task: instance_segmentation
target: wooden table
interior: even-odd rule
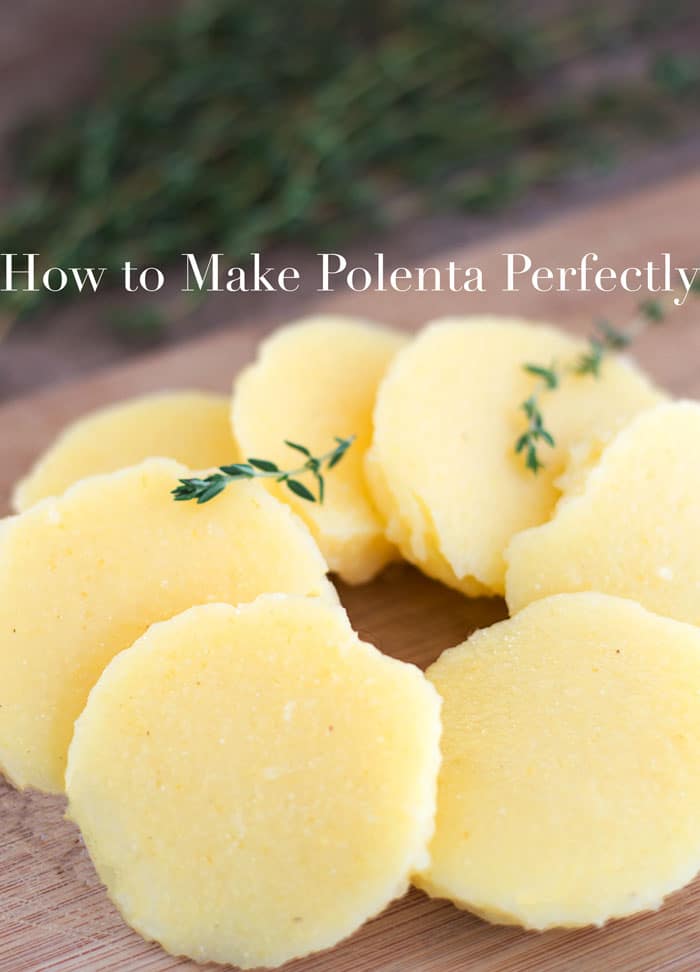
[[[296,972],[448,972],[462,968],[480,972],[600,972],[662,972],[700,969],[700,880],[672,897],[660,912],[610,924],[605,929],[537,934],[491,926],[442,902],[433,902],[415,890],[334,950],[288,966]],[[429,318],[444,314],[486,312],[510,313],[552,320],[584,334],[594,317],[604,314],[619,323],[633,310],[634,300],[627,294],[539,294],[528,288],[518,295],[499,292],[503,252],[526,251],[536,264],[559,266],[577,263],[583,251],[596,250],[604,262],[620,268],[642,263],[668,249],[677,265],[696,265],[700,254],[697,214],[700,200],[700,173],[607,204],[436,259],[483,267],[490,287],[485,294],[329,294],[322,309],[366,315],[412,330]],[[75,828],[62,819],[63,802],[32,793],[21,794],[0,783],[0,972],[109,972],[153,972],[199,968],[191,962],[170,957],[157,946],[146,944],[125,926],[101,888]],[[0,506],[6,508],[10,486],[65,422],[93,406],[152,389],[194,386],[225,390],[239,367],[251,357],[263,331],[252,321],[247,325],[89,379],[14,402],[0,409]],[[468,601],[404,567],[394,567],[372,585],[358,589],[341,588],[341,596],[358,631],[385,651],[424,666],[474,628],[503,617],[504,606],[498,601]],[[691,301],[663,327],[648,333],[639,344],[638,356],[660,382],[677,394],[700,396],[700,305]]]

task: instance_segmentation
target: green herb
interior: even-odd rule
[[[589,340],[589,349],[581,355],[571,369],[575,375],[591,375],[597,378],[599,377],[604,356],[607,349],[605,344],[598,337],[591,337]]]
[[[554,365],[548,368],[542,366],[531,364],[526,364],[523,369],[529,373],[542,379],[545,385],[549,389],[553,389],[557,388],[560,379],[558,374]]]
[[[625,332],[616,328],[607,319],[602,319],[597,322],[596,327],[604,342],[607,347],[612,350],[623,350],[631,344],[632,337]]]
[[[515,449],[517,454],[524,453],[526,467],[536,474],[542,466],[537,449],[542,441],[553,447],[555,442],[551,434],[544,426],[544,419],[537,398],[534,394],[524,401],[521,407],[528,420],[528,427],[518,440]],[[525,370],[531,370],[527,365]],[[547,385],[551,388],[557,386]]]
[[[176,501],[188,501],[195,500],[199,505],[208,502],[220,494],[230,483],[258,478],[270,478],[279,483],[284,483],[289,490],[306,501],[322,504],[325,498],[325,484],[324,471],[330,471],[341,461],[355,440],[355,435],[346,438],[336,437],[334,448],[320,456],[313,456],[308,447],[285,439],[286,446],[306,457],[303,463],[289,470],[281,470],[276,463],[265,459],[249,458],[244,462],[221,466],[218,471],[204,478],[186,478],[179,481],[180,485],[171,492]],[[309,474],[316,489],[315,493],[298,478]]]
[[[296,242],[327,250],[357,230],[400,218],[399,213],[432,205],[482,212],[500,208],[530,189],[590,168],[610,165],[624,140],[662,139],[697,126],[696,61],[664,51],[694,21],[696,0],[679,0],[671,6],[635,0],[598,19],[586,4],[564,4],[540,16],[526,4],[455,0],[270,0],[262,5],[240,0],[198,0],[187,3],[137,36],[123,38],[93,100],[62,117],[45,119],[21,133],[16,150],[20,197],[0,217],[0,252],[41,252],[41,266],[104,266],[113,274],[129,258],[136,266],[180,264],[182,252],[223,252],[235,266],[268,246]],[[567,81],[572,66],[606,48],[612,37],[634,44],[634,72],[586,86]],[[121,334],[157,336],[162,324],[153,311],[142,313],[134,297],[131,323],[122,310],[115,323]],[[58,296],[40,293],[2,295],[9,312],[25,317]]]
[[[639,309],[643,317],[651,323],[660,323],[665,319],[666,313],[662,303],[657,299],[651,299],[642,303]]]
[[[618,329],[606,320],[599,320],[595,326],[595,332],[588,340],[588,348],[573,361],[559,365],[555,363],[548,367],[531,363],[523,364],[523,370],[540,380],[531,394],[519,407],[527,419],[527,427],[515,442],[515,453],[524,455],[526,468],[536,475],[545,465],[540,453],[541,446],[555,447],[554,435],[547,428],[540,400],[543,394],[557,390],[567,376],[589,376],[599,378],[607,355],[626,349],[648,326],[661,323],[666,319],[667,311],[662,300],[650,299],[639,304],[637,316],[623,329]],[[691,287],[691,292],[699,292]]]

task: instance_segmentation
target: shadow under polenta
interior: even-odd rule
[[[461,643],[476,629],[487,627],[507,617],[505,602],[499,598],[467,598],[462,594],[426,577],[407,563],[391,564],[372,584],[354,587],[334,579],[342,602],[348,613],[352,624],[361,637],[389,655],[425,668],[437,659],[444,650]]]

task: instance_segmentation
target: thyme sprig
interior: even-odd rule
[[[552,448],[555,443],[553,436],[544,426],[544,417],[540,407],[537,394],[533,394],[521,404],[521,409],[526,415],[528,422],[527,429],[516,442],[516,453],[525,452],[525,466],[535,474],[544,466],[539,457],[538,446],[543,441]],[[546,384],[549,389],[557,386]]]
[[[237,481],[261,478],[269,478],[284,484],[292,493],[309,502],[323,504],[325,497],[325,484],[324,471],[328,472],[339,464],[357,437],[353,435],[348,437],[335,437],[336,447],[319,456],[314,456],[306,446],[285,439],[286,446],[306,457],[303,463],[291,469],[281,470],[277,464],[265,459],[249,458],[244,462],[221,466],[218,471],[204,478],[186,478],[178,480],[180,484],[171,492],[176,501],[195,501],[201,505],[215,498],[230,484]],[[315,487],[315,493],[297,477],[311,474]]]
[[[554,362],[548,366],[532,363],[523,364],[523,370],[538,379],[536,386],[520,407],[527,421],[526,428],[515,442],[515,453],[524,456],[525,467],[536,475],[545,465],[540,452],[543,444],[552,449],[556,444],[555,436],[547,426],[541,403],[542,396],[557,389],[568,376],[600,378],[604,362],[612,354],[624,350],[650,326],[662,323],[666,319],[667,309],[660,299],[649,299],[640,304],[635,316],[624,329],[616,328],[610,321],[603,319],[596,322],[594,332],[588,339],[588,348],[573,361],[561,363]],[[698,287],[693,287],[691,292],[698,293]]]

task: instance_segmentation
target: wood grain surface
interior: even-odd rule
[[[700,881],[672,897],[660,912],[610,924],[603,929],[539,934],[493,926],[414,890],[334,950],[289,965],[290,972],[508,972],[600,972],[683,972],[700,968]],[[699,173],[632,196],[460,252],[448,253],[434,263],[478,264],[485,269],[490,288],[486,294],[331,294],[318,304],[321,311],[357,313],[413,329],[432,316],[483,311],[526,315],[554,321],[580,333],[601,313],[619,322],[634,308],[630,295],[500,293],[502,252],[527,251],[536,264],[559,266],[578,262],[582,253],[592,249],[615,268],[643,263],[668,249],[677,265],[696,265],[700,251],[696,214],[700,200]],[[156,945],[145,943],[123,923],[101,887],[74,826],[63,820],[63,801],[28,792],[20,793],[0,782],[0,972],[161,972],[202,967],[167,955]],[[196,386],[225,390],[240,367],[250,358],[263,332],[253,319],[249,324],[96,377],[9,404],[0,410],[0,508],[6,513],[10,486],[66,421],[92,407],[151,389]],[[504,616],[504,606],[497,600],[470,601],[427,580],[406,566],[394,566],[373,584],[363,588],[341,588],[341,597],[361,635],[389,653],[424,666],[476,628]],[[700,396],[700,305],[691,302],[665,325],[642,338],[637,354],[658,381],[677,394]]]

